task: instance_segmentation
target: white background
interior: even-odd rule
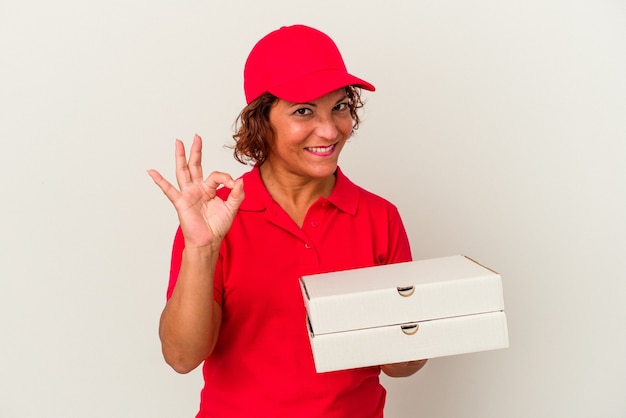
[[[416,259],[464,253],[499,271],[503,276],[511,349],[431,360],[421,373],[404,380],[383,379],[389,393],[386,413],[388,417],[483,418],[626,417],[626,218],[626,7],[623,1],[530,0],[526,1],[281,1],[156,1],[0,0],[0,176],[2,183],[0,211],[0,417],[191,417],[196,412],[201,384],[199,371],[181,377],[168,368],[161,357],[156,327],[165,296],[171,241],[177,222],[173,209],[145,172],[155,167],[172,179],[174,138],[190,141],[196,131],[206,139],[205,166],[238,175],[248,168],[235,162],[224,145],[230,144],[234,119],[244,104],[241,70],[248,51],[260,37],[284,24],[305,23],[327,32],[338,44],[351,71],[377,85],[378,92],[369,94],[362,127],[345,149],[340,165],[353,181],[395,202],[403,215]]]

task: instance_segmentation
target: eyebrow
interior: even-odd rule
[[[289,107],[291,107],[305,105],[313,107],[316,107],[316,104],[312,102],[289,102]],[[348,98],[348,95],[346,94],[339,99],[335,102],[335,105],[338,104]]]

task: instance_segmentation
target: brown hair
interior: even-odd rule
[[[277,97],[269,93],[264,93],[244,108],[235,121],[236,133],[232,136],[236,143],[228,148],[233,148],[234,158],[242,164],[255,163],[262,164],[270,153],[270,146],[274,133],[271,127],[269,119],[269,115],[271,108],[278,99]],[[354,86],[346,86],[346,93],[349,100],[350,113],[354,123],[352,133],[358,128],[361,121],[357,111],[364,106],[364,102],[361,97],[361,89]]]

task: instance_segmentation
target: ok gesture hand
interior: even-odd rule
[[[201,162],[202,152],[202,139],[195,134],[189,157],[187,162],[184,144],[180,140],[176,140],[176,177],[179,189],[175,187],[155,170],[149,170],[148,174],[172,203],[176,209],[185,241],[186,248],[201,248],[210,246],[217,249],[230,227],[239,207],[244,199],[243,180],[239,179],[235,181],[229,174],[220,172],[213,172],[204,180]],[[217,197],[216,192],[221,185],[230,188],[231,192],[226,200]]]

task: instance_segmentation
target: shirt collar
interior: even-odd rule
[[[358,207],[359,192],[359,188],[345,176],[339,167],[337,167],[335,175],[336,175],[336,182],[333,191],[328,199],[329,201],[341,210],[352,215],[355,215]]]
[[[248,211],[262,211],[269,207],[272,200],[271,196],[265,187],[261,178],[260,171],[258,165],[255,165],[253,169],[243,175],[245,198],[241,205],[239,210]]]
[[[243,175],[245,198],[239,210],[248,211],[263,211],[272,205],[273,199],[265,187],[261,178],[259,167],[255,166],[253,169]],[[354,215],[358,206],[359,188],[346,177],[338,166],[336,172],[336,181],[334,189],[328,199],[328,201],[344,212]]]

